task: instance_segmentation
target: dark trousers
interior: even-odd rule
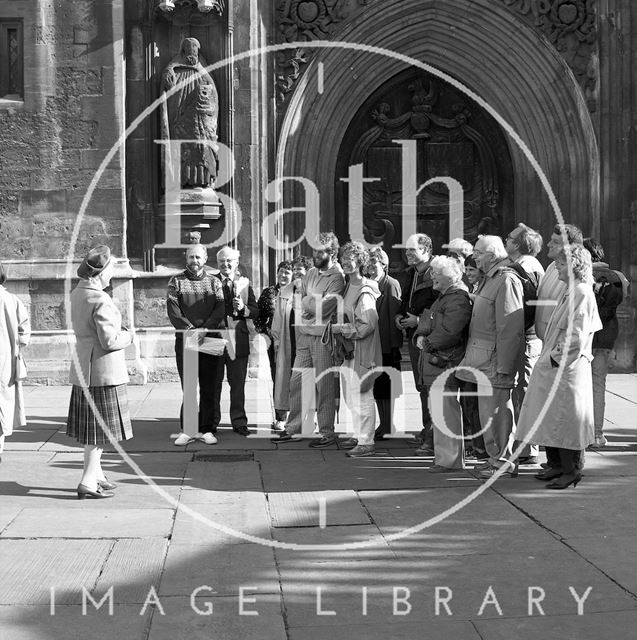
[[[545,447],[546,451],[547,461],[551,468],[561,468],[564,474],[570,474],[583,471],[584,466],[584,458],[585,454],[583,450],[575,450],[552,447]]]
[[[379,433],[386,435],[392,433],[392,420],[394,403],[396,395],[396,390],[392,390],[391,385],[391,380],[388,374],[383,373],[374,380],[373,394],[379,414],[379,425],[377,429]],[[391,367],[400,371],[401,354],[399,349],[395,349],[390,353],[383,353],[383,367]]]
[[[221,386],[222,377],[218,379],[218,363],[222,358],[203,353],[198,353],[198,371],[199,393],[198,423],[200,432],[214,432],[219,423],[220,413],[215,402],[215,389]],[[176,362],[181,385],[183,391],[183,334],[176,334],[175,345]],[[183,401],[180,411],[180,425],[183,430]]]
[[[243,426],[247,426],[248,422],[245,410],[245,384],[248,366],[248,356],[242,357],[230,358],[226,351],[223,356],[216,357],[217,364],[216,375],[218,382],[213,388],[212,393],[214,406],[215,428],[219,424],[221,417],[220,402],[223,376],[225,368],[230,388],[230,416],[232,427],[235,428]]]
[[[469,382],[463,381],[460,384],[460,402],[462,410],[463,430],[466,445],[472,448],[475,452],[480,453],[486,452],[484,441],[482,434],[476,436],[481,430],[479,411],[478,397],[474,395],[465,395],[477,392],[477,384]]]
[[[420,395],[422,422],[422,434],[424,444],[433,447],[433,435],[432,422],[429,407],[429,386],[423,384],[420,379],[419,368],[419,359],[421,351],[412,343],[413,331],[410,330],[407,334],[409,339],[408,344],[408,349],[416,388]]]

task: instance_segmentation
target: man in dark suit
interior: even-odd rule
[[[239,276],[237,272],[240,253],[227,245],[217,252],[218,277],[221,281],[225,306],[225,324],[228,331],[229,344],[223,355],[217,358],[217,367],[216,378],[219,382],[213,391],[214,395],[215,417],[219,423],[221,415],[220,409],[221,387],[225,367],[230,388],[230,417],[233,431],[245,436],[251,434],[247,426],[248,422],[245,410],[245,387],[250,349],[250,338],[248,324],[259,314],[254,292],[247,278]]]
[[[429,391],[428,386],[422,384],[418,373],[419,369],[418,364],[420,351],[413,342],[412,339],[422,313],[429,309],[438,295],[434,290],[429,267],[432,255],[432,240],[427,234],[418,233],[411,236],[407,240],[405,253],[409,268],[406,273],[405,286],[402,290],[401,307],[400,313],[395,316],[395,323],[398,328],[405,331],[407,339],[408,347],[416,388],[420,395],[422,414],[422,430],[416,441],[421,445],[417,452],[421,455],[433,455],[433,434],[431,418],[428,406]]]

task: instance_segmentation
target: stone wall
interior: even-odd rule
[[[71,237],[82,199],[101,161],[122,132],[122,78],[123,60],[121,52],[121,0],[107,0],[91,4],[80,0],[0,1],[0,16],[23,18],[24,33],[25,89],[23,102],[0,103],[0,224],[4,259],[40,260],[83,255],[88,248],[102,242],[109,244],[117,255],[124,255],[125,218],[122,206],[123,164],[117,155],[102,174],[81,224],[76,245],[71,248]]]
[[[122,258],[114,284],[114,296],[127,321],[132,320],[132,287],[125,257],[126,218],[124,204],[123,158],[117,153],[96,179],[83,216],[79,218],[82,203],[101,163],[123,132],[123,0],[102,0],[93,3],[82,0],[0,0],[0,17],[22,19],[25,76],[23,101],[0,100],[0,256],[9,269],[9,289],[16,292],[28,308],[34,333],[27,357],[30,362],[30,381],[45,384],[66,381],[73,338],[66,328],[65,285],[68,274],[75,275],[77,264],[88,248],[101,243],[108,244],[115,255]],[[135,346],[128,353],[134,378],[140,380],[135,363]]]

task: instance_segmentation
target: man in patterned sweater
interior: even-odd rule
[[[215,276],[206,272],[204,268],[208,258],[205,246],[196,244],[186,250],[186,269],[171,278],[168,285],[167,302],[167,310],[170,321],[176,330],[175,339],[175,351],[178,371],[183,389],[183,364],[184,334],[195,329],[217,329],[223,326],[225,315],[224,296],[220,280]],[[198,358],[198,371],[200,398],[199,415],[198,421],[199,431],[195,437],[207,444],[216,444],[217,440],[214,433],[219,422],[218,407],[215,402],[215,389],[221,386],[221,382],[218,378],[218,357],[200,352]],[[193,438],[182,432],[175,441],[175,445],[180,446],[188,444]],[[183,430],[183,403],[179,418]]]

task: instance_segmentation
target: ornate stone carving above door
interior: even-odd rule
[[[278,0],[276,11],[276,20],[279,42],[296,42],[320,40],[329,40],[340,23],[356,16],[372,0]],[[293,89],[305,66],[315,50],[298,49],[282,51],[276,56],[276,70],[277,98],[280,105],[285,102],[288,95]]]
[[[594,113],[597,108],[597,92],[599,73],[598,65],[597,22],[597,0],[500,0],[534,28],[546,36],[567,62],[585,93],[589,110]]]
[[[474,240],[478,233],[502,232],[511,222],[509,218],[513,189],[510,158],[506,142],[497,124],[479,107],[450,85],[421,71],[409,70],[400,74],[375,91],[353,117],[339,153],[337,176],[348,175],[348,166],[363,164],[363,176],[378,180],[364,183],[363,194],[363,225],[368,242],[382,242],[395,265],[401,261],[400,252],[390,248],[401,241],[403,224],[402,185],[403,148],[396,140],[411,140],[416,142],[416,173],[418,186],[432,178],[449,177],[458,181],[464,189],[464,229],[466,239]],[[449,190],[440,182],[435,182],[425,188],[417,198],[417,229],[431,235],[436,249],[449,238]],[[348,201],[347,189],[338,185],[336,201],[340,206]],[[347,221],[347,211],[337,211],[336,221]],[[348,232],[342,223],[338,230],[340,237],[347,237]]]

